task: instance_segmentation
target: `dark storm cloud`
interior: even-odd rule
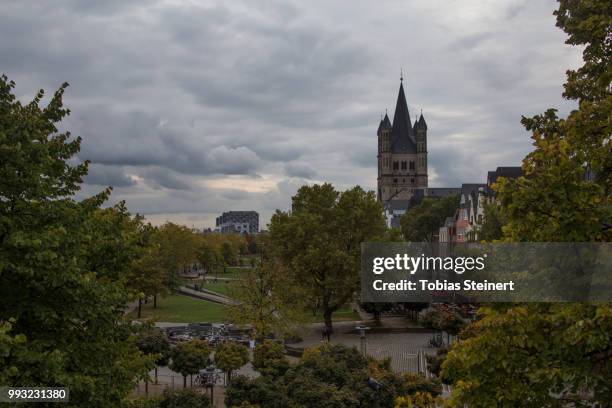
[[[64,100],[73,112],[63,126],[84,138],[79,158],[94,161],[81,195],[98,192],[101,186],[115,185],[113,201],[125,199],[133,211],[157,216],[156,220],[198,221],[199,225],[213,225],[215,213],[231,209],[255,209],[261,213],[263,225],[275,208],[289,209],[291,196],[304,182],[328,181],[343,189],[358,184],[370,189],[376,186],[376,130],[380,114],[387,108],[392,118],[401,66],[404,72],[404,84],[412,118],[423,109],[429,128],[430,186],[451,186],[484,180],[487,171],[501,165],[517,165],[530,148],[530,138],[519,123],[521,114],[532,115],[556,106],[566,113],[573,105],[560,100],[565,70],[579,64],[579,51],[563,44],[565,37],[554,25],[553,0],[538,2],[507,0],[485,3],[476,0],[438,3],[427,1],[346,2],[265,0],[256,2],[207,0],[199,2],[155,0],[144,2],[63,0],[44,2],[24,0],[4,3],[0,15],[0,70],[17,82],[17,96],[25,102],[41,87],[50,93],[66,80],[71,84]]]
[[[99,186],[126,187],[136,185],[135,181],[126,174],[123,168],[115,166],[108,166],[97,164],[90,164],[88,174],[85,178],[85,183]]]

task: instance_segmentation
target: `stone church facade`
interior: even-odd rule
[[[392,123],[386,113],[377,130],[378,142],[378,181],[377,192],[378,200],[383,203],[385,208],[392,207],[396,204],[405,207],[412,197],[426,195],[428,179],[427,125],[422,114],[412,125],[404,91],[402,78],[400,84],[393,120]]]

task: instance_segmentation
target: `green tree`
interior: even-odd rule
[[[389,311],[393,308],[396,303],[364,302],[365,303],[360,303],[360,307],[366,312],[374,315],[376,322],[380,322],[380,318],[382,313]]]
[[[402,233],[407,241],[414,242],[433,242],[434,238],[438,233],[446,218],[454,215],[459,203],[458,196],[450,196],[452,197],[434,198],[426,197],[417,205],[409,209],[402,217],[400,221]]]
[[[226,241],[222,243],[221,250],[221,256],[226,266],[227,265],[235,265],[237,262],[237,252],[235,248],[231,242],[227,241]]]
[[[502,213],[508,222],[502,229],[506,241],[600,242],[610,240],[610,204],[612,157],[610,149],[612,98],[610,83],[612,76],[612,6],[605,0],[561,0],[556,15],[557,25],[570,35],[566,43],[583,46],[583,64],[579,69],[568,71],[564,97],[578,101],[578,109],[571,112],[566,119],[559,119],[554,108],[532,118],[523,118],[522,122],[531,133],[535,148],[523,161],[524,176],[514,180],[502,180],[496,185]],[[500,304],[480,309],[480,319],[469,327],[463,341],[454,344],[442,366],[442,376],[454,381],[449,405],[457,407],[519,406],[532,407],[583,406],[607,406],[612,398],[612,388],[609,380],[612,376],[612,338],[612,309],[609,304],[580,303],[576,304]]]
[[[207,244],[203,244],[200,249],[198,256],[198,260],[203,269],[206,273],[210,273],[213,269],[216,264],[217,264],[219,255],[218,255],[213,247]]]
[[[447,343],[450,344],[450,336],[457,336],[460,332],[466,325],[466,323],[463,319],[458,313],[450,312],[441,313],[441,317],[439,323],[439,328],[443,331],[447,333]]]
[[[141,233],[143,236],[143,244],[138,253],[138,258],[133,261],[127,280],[127,285],[136,292],[136,296],[138,300],[137,318],[141,318],[142,306],[144,300],[152,296],[154,300],[154,307],[157,307],[157,296],[168,292],[167,282],[167,272],[163,265],[163,261],[160,246],[151,240],[152,236],[151,227],[145,224]]]
[[[292,282],[288,279],[286,270],[279,262],[269,261],[260,266],[249,270],[240,277],[235,283],[231,294],[239,303],[228,306],[228,313],[232,322],[244,325],[251,325],[254,331],[253,335],[258,340],[262,340],[267,336],[271,334],[288,332],[294,329],[303,319],[302,312],[303,306]]]
[[[159,408],[204,408],[211,407],[211,403],[210,399],[207,395],[192,389],[175,390],[165,389],[159,404]]]
[[[174,371],[183,375],[183,388],[186,388],[187,380],[187,376],[190,375],[197,374],[201,369],[206,368],[209,362],[209,358],[211,350],[207,342],[196,339],[180,343],[171,350],[171,361],[169,367]]]
[[[179,274],[184,272],[194,263],[198,260],[198,240],[195,234],[187,227],[168,222],[159,228],[153,238],[153,242],[159,246],[162,265],[166,271],[167,275],[166,287],[175,290],[180,284]]]
[[[271,250],[281,259],[296,287],[303,288],[305,303],[316,303],[322,311],[325,324],[328,329],[332,331],[332,314],[351,299],[359,286],[360,250],[361,243],[383,238],[386,228],[381,207],[377,201],[373,192],[366,192],[358,187],[339,193],[330,184],[302,186],[292,200],[292,208],[290,212],[277,211],[272,218],[270,225]]]
[[[387,408],[393,407],[395,398],[399,396],[412,396],[418,393],[428,393],[435,397],[441,393],[441,387],[438,380],[431,381],[419,375],[400,375],[393,373],[387,363],[365,358],[357,349],[344,346],[327,344],[318,348],[307,350],[297,364],[291,367],[279,376],[276,371],[264,372],[260,378],[250,380],[243,377],[236,377],[226,392],[226,406],[240,406],[244,404],[258,405],[264,407],[289,407],[322,408],[370,407],[375,406]]]
[[[43,90],[39,92],[31,103],[22,105],[13,94],[14,83],[1,75],[0,80],[0,310],[4,323],[0,339],[2,384],[9,386],[64,386],[70,388],[70,402],[66,406],[115,407],[132,390],[139,377],[144,377],[152,362],[140,354],[133,340],[133,328],[123,317],[128,298],[124,277],[137,253],[137,239],[133,239],[131,229],[125,226],[133,221],[123,204],[100,211],[100,206],[110,194],[110,189],[80,202],[72,198],[87,172],[88,162],[78,162],[74,157],[80,149],[81,139],[67,132],[59,133],[58,126],[70,111],[63,107],[62,98],[67,84],[62,85],[42,108]]]
[[[502,229],[505,224],[505,219],[501,212],[501,207],[495,203],[488,203],[484,205],[484,215],[482,224],[478,228],[478,240],[490,242],[501,239],[503,235]]]
[[[150,326],[146,326],[138,335],[137,346],[145,354],[154,356],[155,366],[155,384],[158,384],[158,366],[164,366],[168,364],[171,354],[170,344],[166,336],[162,330]]]
[[[263,375],[271,377],[278,377],[283,375],[289,367],[289,363],[284,354],[284,349],[281,344],[266,339],[263,343],[257,345],[254,350],[252,366]]]
[[[233,342],[223,342],[216,347],[215,354],[215,363],[217,367],[227,373],[227,382],[231,384],[232,371],[236,370],[248,363],[249,357],[248,349],[244,346]]]

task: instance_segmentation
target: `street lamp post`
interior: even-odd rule
[[[367,352],[366,347],[366,331],[370,329],[369,327],[365,326],[356,326],[356,328],[359,332],[360,336],[360,343],[361,351],[365,358]]]

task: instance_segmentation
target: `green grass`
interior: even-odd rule
[[[353,311],[349,304],[334,312],[332,316],[332,321],[336,322],[343,321],[357,321],[361,320],[359,314]],[[313,316],[312,312],[308,311],[305,311],[304,318],[307,323],[312,323],[323,322],[323,317],[321,312],[318,312]]]
[[[158,307],[154,310],[152,302],[142,306],[142,319],[152,319],[158,321],[167,322],[184,323],[205,322],[218,323],[225,322],[226,308],[225,306],[210,302],[196,299],[182,295],[175,294],[158,298]],[[136,319],[136,311],[131,313],[131,317]]]
[[[215,292],[223,295],[230,296],[231,287],[233,282],[219,280],[215,283],[210,281],[204,284],[199,283],[203,289]]]

